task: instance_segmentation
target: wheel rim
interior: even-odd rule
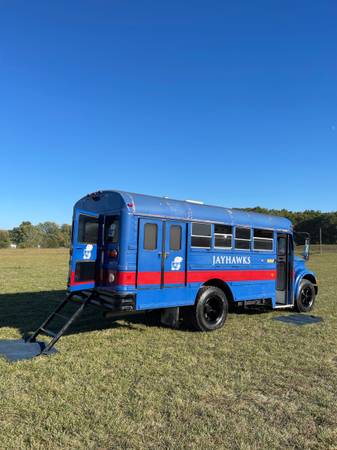
[[[210,297],[205,301],[203,313],[205,321],[210,325],[215,325],[221,321],[223,314],[223,303],[222,301],[219,297],[213,296],[211,297]]]
[[[304,307],[309,307],[312,305],[313,301],[313,293],[312,289],[308,286],[307,286],[303,288],[301,292],[301,302]]]

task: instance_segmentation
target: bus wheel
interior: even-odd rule
[[[308,312],[312,310],[314,305],[315,299],[315,289],[313,284],[308,280],[305,279],[301,281],[301,282],[298,295],[295,304],[295,306],[298,312]]]
[[[228,302],[224,293],[221,289],[211,286],[205,286],[200,289],[198,293],[195,305],[190,310],[190,319],[189,321],[194,328],[199,331],[212,331],[221,328],[224,324],[227,317],[228,309]]]

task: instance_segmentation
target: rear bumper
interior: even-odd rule
[[[89,290],[82,290],[84,291],[92,293],[93,290],[95,294],[90,302],[92,304],[96,306],[101,307],[107,310],[118,312],[134,311],[136,308],[136,294],[128,292],[119,292],[110,290],[106,290],[102,288],[97,288]]]

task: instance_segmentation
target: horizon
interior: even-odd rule
[[[243,207],[239,208],[234,206],[235,207],[228,207],[223,205],[217,204],[218,205],[212,204],[207,204],[200,200],[194,199],[182,199],[172,198],[164,196],[160,196],[163,198],[167,198],[171,200],[185,201],[192,202],[202,202],[201,204],[207,206],[217,206],[229,209],[241,210],[263,208],[261,209],[266,209],[269,211],[273,210],[280,213],[283,209],[268,208],[258,205],[251,207]],[[71,225],[72,221],[72,216],[69,222],[58,222],[52,219],[46,219],[38,222],[34,222],[27,218],[22,220],[16,224],[8,228],[0,227],[0,231],[9,231],[14,228],[18,227],[23,222],[30,222],[33,226],[37,226],[41,223],[49,222],[53,222],[59,226],[65,225]],[[286,210],[287,212],[293,214],[299,214],[309,212],[315,212],[321,214],[336,214],[337,210],[333,211],[309,210],[297,210],[299,211],[291,210]],[[151,195],[150,193],[145,195]]]
[[[280,210],[333,212],[337,210],[337,184],[335,178],[337,163],[337,59],[333,57],[337,51],[337,4],[329,0],[323,4],[312,1],[272,3],[262,0],[252,3],[241,0],[232,5],[216,0],[206,4],[201,1],[160,3],[150,0],[143,3],[96,2],[92,0],[54,3],[38,0],[32,3],[11,2],[3,6],[0,17],[1,59],[0,147],[2,151],[0,187],[3,193],[0,228],[10,229],[27,219],[36,224],[49,220],[60,224],[71,223],[73,204],[84,195],[106,185],[122,186],[123,190],[185,199],[189,198],[226,207],[251,208],[258,204],[263,208]]]

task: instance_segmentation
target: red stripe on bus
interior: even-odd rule
[[[217,278],[226,281],[236,282],[241,281],[261,281],[276,280],[276,270],[214,270],[212,271],[189,271],[187,275],[187,282],[204,282],[213,278]],[[161,272],[138,272],[138,285],[145,285],[150,284],[157,285],[161,284]],[[179,271],[177,272],[165,272],[164,283],[170,284],[183,283],[185,282],[185,272]],[[134,285],[136,282],[136,272],[118,272],[117,285]]]
[[[136,272],[119,272],[117,273],[117,277],[116,284],[119,285],[134,285],[136,282]]]
[[[204,282],[209,280],[215,278],[230,282],[249,281],[261,281],[276,280],[276,270],[218,270],[204,271],[200,271],[189,271],[187,274],[187,282]],[[139,285],[161,285],[161,272],[139,272],[137,283]],[[136,285],[136,272],[126,271],[120,271],[117,275],[116,285]],[[179,272],[170,271],[164,273],[164,284],[181,284],[185,283],[185,272],[181,271]],[[95,283],[95,280],[83,281],[79,282],[75,281],[74,271],[71,275],[71,286]]]
[[[206,281],[213,278],[217,278],[226,281],[236,282],[237,281],[259,281],[276,280],[276,270],[213,270],[211,271],[192,271],[188,272],[187,279],[188,282],[201,282]]]
[[[185,283],[185,272],[173,271],[171,272],[165,272],[164,277],[164,285],[165,283],[172,284],[181,283]]]
[[[151,285],[161,284],[161,272],[138,272],[137,284],[144,285],[150,284]]]

